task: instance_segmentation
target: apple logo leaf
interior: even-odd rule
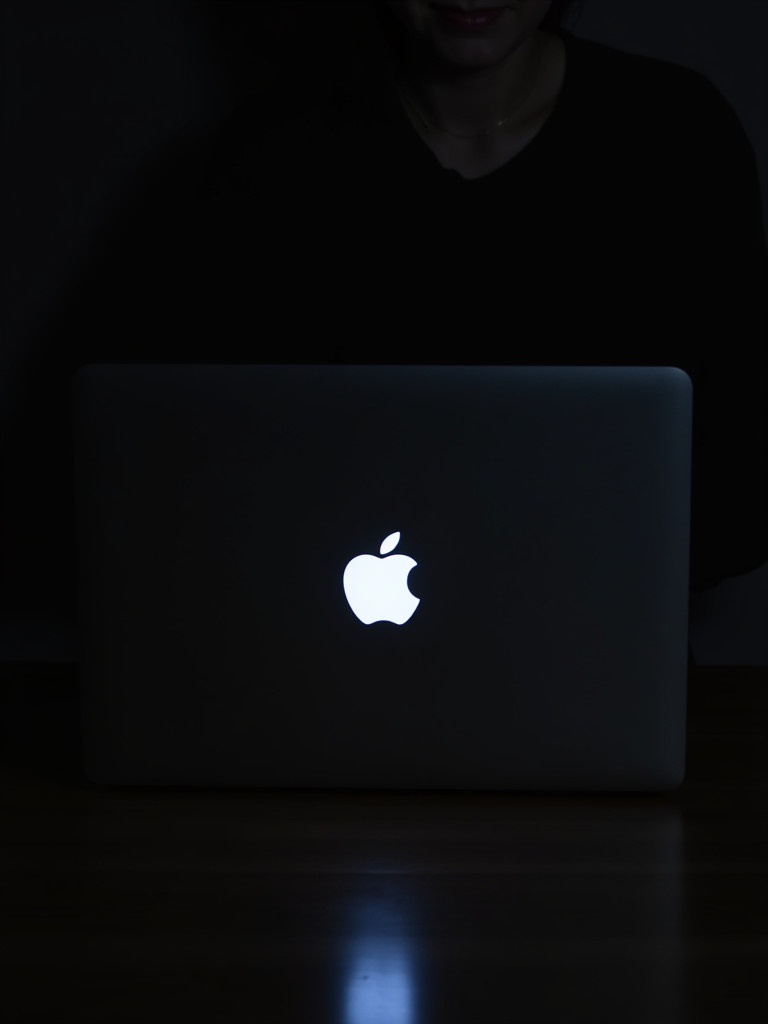
[[[380,553],[382,556],[387,554],[395,548],[399,542],[401,536],[400,532],[395,532],[386,537],[382,543],[380,549]]]

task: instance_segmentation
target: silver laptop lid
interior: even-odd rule
[[[678,368],[309,366],[90,366],[75,377],[74,397],[84,725],[87,774],[95,783],[134,784],[554,790],[664,790],[678,785],[684,773],[691,419],[691,380]]]

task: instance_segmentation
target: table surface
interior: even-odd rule
[[[764,1023],[768,1018],[768,772],[767,768],[768,674],[765,669],[691,668],[689,683],[687,777],[681,788],[666,795],[603,795],[98,789],[79,778],[76,669],[63,665],[4,665],[0,671],[3,826],[0,841],[5,1021],[170,1022],[197,1020],[259,1024],[593,1024]]]

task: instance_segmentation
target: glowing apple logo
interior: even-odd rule
[[[411,557],[401,554],[381,558],[367,553],[355,557],[347,564],[343,577],[345,595],[354,614],[366,625],[379,621],[388,621],[398,625],[404,624],[413,614],[420,601],[408,590],[407,578],[410,570],[418,564]],[[380,555],[385,556],[396,547],[400,539],[400,532],[395,532],[386,537],[380,548]]]

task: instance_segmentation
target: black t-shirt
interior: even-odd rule
[[[736,114],[705,76],[666,62],[630,54],[562,32],[568,61],[562,91],[548,121],[521,154],[486,177],[470,180],[441,166],[410,125],[386,70],[376,66],[329,93],[291,95],[279,106],[247,102],[205,137],[168,155],[116,219],[40,347],[25,415],[43,472],[35,512],[18,515],[14,533],[36,553],[58,602],[70,600],[72,527],[60,497],[68,494],[66,387],[73,368],[86,362],[303,362],[675,365],[687,370],[695,384],[691,585],[698,589],[757,567],[768,558],[766,416],[767,263],[756,159]]]

